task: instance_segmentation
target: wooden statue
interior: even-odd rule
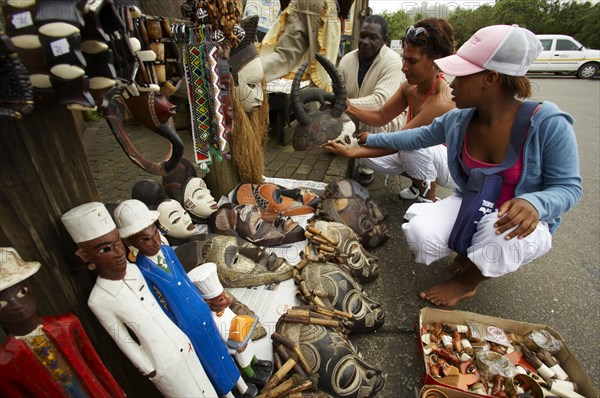
[[[232,390],[236,388],[244,397],[254,397],[258,393],[255,385],[246,383],[242,378],[238,369],[229,354],[212,319],[210,310],[196,286],[191,282],[172,248],[161,244],[161,236],[155,224],[159,212],[149,210],[146,205],[136,199],[123,201],[114,211],[115,221],[126,244],[139,250],[136,262],[148,285],[161,304],[164,311],[189,337],[208,376],[219,395],[233,398]]]
[[[78,246],[76,254],[90,267],[97,268],[99,275],[88,301],[88,305],[119,347],[142,373],[150,379],[164,396],[169,397],[193,396],[198,397],[213,397],[217,395],[201,365],[189,339],[164,313],[150,290],[139,269],[127,261],[124,247],[115,224],[104,205],[97,202],[90,202],[74,208],[62,216],[62,221],[71,236]]]
[[[206,263],[191,270],[188,275],[201,292],[211,310],[213,318],[221,337],[236,360],[246,380],[261,386],[265,385],[273,370],[273,361],[258,360],[253,349],[251,337],[252,331],[258,320],[254,317],[243,315],[237,315],[229,308],[232,302],[231,298],[226,295],[217,273],[217,265],[213,263]]]
[[[0,348],[0,395],[7,397],[27,396],[44,397],[125,397],[124,393],[102,362],[87,336],[78,318],[74,315],[68,314],[52,317],[40,317],[36,312],[36,307],[31,285],[27,279],[39,270],[40,262],[25,262],[14,248],[0,248],[0,326],[8,330],[10,335]]]

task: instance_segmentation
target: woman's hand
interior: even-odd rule
[[[329,151],[337,155],[340,155],[346,157],[352,157],[351,154],[351,150],[349,150],[344,144],[334,141],[330,140],[325,144],[324,148]]]
[[[499,219],[494,225],[496,229],[496,234],[500,235],[506,231],[519,226],[506,235],[505,239],[509,240],[517,236],[520,239],[524,238],[531,234],[537,227],[539,220],[539,214],[533,205],[524,199],[515,198],[503,203],[499,210],[498,215]]]
[[[362,146],[365,145],[366,145],[367,138],[369,134],[369,132],[360,132],[362,133],[358,133],[356,136],[358,140],[358,144]]]

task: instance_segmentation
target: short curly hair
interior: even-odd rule
[[[415,28],[423,27],[424,33],[415,35],[411,34],[405,35],[401,38],[403,46],[409,45],[422,48],[423,53],[433,59],[445,57],[454,54],[455,50],[455,41],[454,30],[450,23],[443,19],[435,18],[428,18],[417,22],[412,26]]]

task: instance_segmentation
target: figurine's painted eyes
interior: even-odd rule
[[[173,221],[172,219],[172,224],[174,225],[180,222],[181,218],[179,216],[177,219],[176,217]]]
[[[29,290],[29,288],[28,287],[24,287],[18,291],[17,296],[18,298],[22,298],[26,296],[28,294]]]
[[[113,245],[108,245],[100,247],[97,251],[97,253],[101,254],[105,254],[111,252],[113,249]]]
[[[120,240],[119,240],[112,244],[108,243],[103,244],[94,251],[98,255],[108,254],[109,253],[116,249],[120,243]]]

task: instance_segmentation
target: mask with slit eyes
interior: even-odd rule
[[[217,210],[218,206],[206,184],[200,177],[194,177],[187,180],[184,187],[182,204],[185,210],[200,218],[207,218]]]
[[[311,226],[320,231],[325,235],[337,243],[336,248],[340,258],[344,261],[340,265],[358,281],[364,283],[372,281],[378,277],[380,272],[379,259],[367,251],[360,242],[355,232],[348,226],[338,222],[319,220],[311,222]]]
[[[185,239],[195,235],[196,234],[195,227],[190,216],[186,210],[182,207],[180,203],[172,199],[161,202],[157,209],[159,215],[158,220],[161,228],[167,236],[171,236],[176,238]]]
[[[214,262],[217,266],[219,277],[225,287],[245,287],[283,281],[292,277],[292,267],[285,259],[274,254],[266,252],[265,249],[239,238],[231,236],[215,236],[205,242],[202,248],[203,262]]]
[[[381,370],[374,365],[363,359],[361,355],[344,334],[334,329],[318,325],[308,324],[288,323],[279,321],[275,330],[299,345],[301,351],[307,361],[310,368],[310,374],[319,374],[318,389],[337,397],[352,398],[367,398],[375,396],[384,386],[384,381]]]
[[[374,331],[383,325],[385,321],[385,314],[380,304],[366,296],[362,289],[361,285],[347,273],[332,263],[323,263],[309,262],[301,271],[301,277],[305,284],[308,292],[317,291],[324,293],[325,297],[320,297],[325,303],[334,307],[335,309],[353,314],[353,326],[350,332],[357,333],[364,333]],[[310,298],[300,297],[308,303]]]

